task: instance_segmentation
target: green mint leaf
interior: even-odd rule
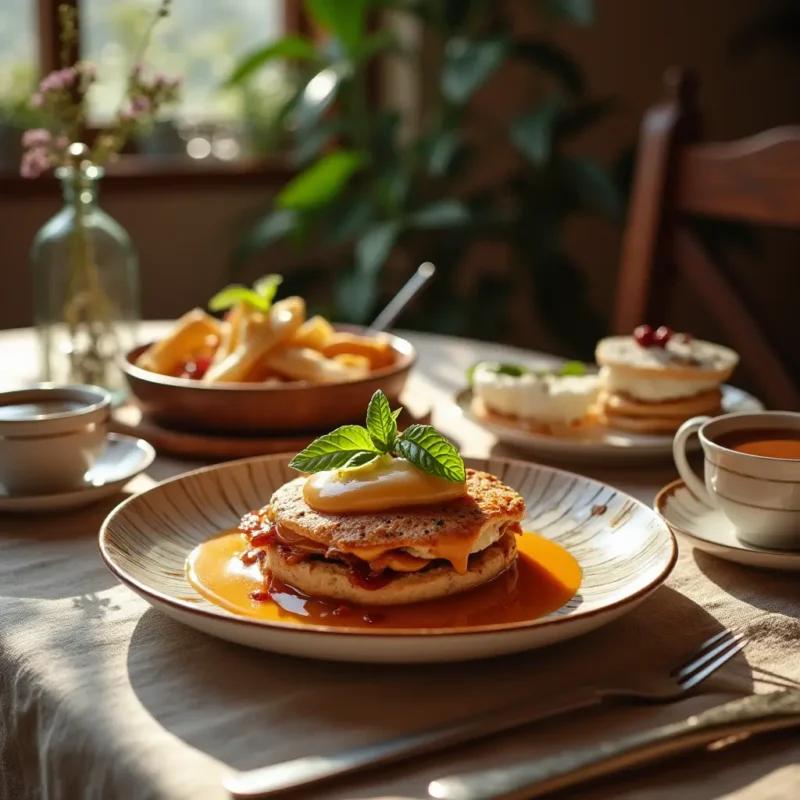
[[[464,462],[454,445],[437,432],[432,426],[415,424],[408,427],[401,435],[397,442],[396,447],[400,454],[415,466],[430,474],[455,482],[465,482],[466,474]]]
[[[265,302],[263,298],[252,290],[246,287],[238,285],[232,285],[223,289],[212,297],[208,303],[209,310],[216,312],[226,310],[242,302],[247,304],[260,311],[265,311],[269,309],[269,304]]]
[[[521,365],[509,363],[491,364],[484,362],[478,362],[470,367],[465,374],[469,385],[472,386],[474,381],[474,374],[478,367],[482,367],[496,374],[507,375],[513,377],[520,377],[529,373],[529,370]]]
[[[403,410],[403,407],[401,407],[392,412],[392,417],[395,422],[396,423]]]
[[[374,455],[378,453],[366,429],[356,425],[345,425],[315,440],[291,460],[289,467],[304,473],[311,473],[344,467],[356,454],[367,453]]]
[[[366,428],[376,448],[383,453],[391,452],[397,436],[397,425],[392,413],[388,400],[381,390],[377,390],[372,397],[367,408],[366,421]]]
[[[521,377],[528,373],[527,369],[521,365],[508,363],[497,364],[493,371],[498,374],[514,377]]]
[[[557,374],[562,377],[567,376],[583,376],[587,374],[587,369],[584,363],[576,361],[570,361],[561,366]]]
[[[273,274],[269,274],[256,281],[253,285],[253,290],[265,303],[267,309],[271,306],[277,293],[279,287],[283,280],[282,275]]]
[[[351,469],[363,466],[380,458],[380,454],[373,452],[362,451],[357,453],[350,458],[343,467],[343,469]]]

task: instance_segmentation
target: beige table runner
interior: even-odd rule
[[[578,640],[513,657],[474,663],[403,667],[312,662],[254,651],[212,639],[161,616],[114,580],[98,558],[95,535],[104,516],[120,497],[103,505],[66,518],[0,518],[0,798],[10,800],[97,799],[224,800],[220,781],[230,768],[250,768],[305,754],[324,754],[524,698],[548,695],[609,673],[669,664],[723,626],[742,626],[752,638],[743,655],[723,669],[706,688],[713,692],[667,707],[608,709],[572,715],[479,745],[295,795],[304,798],[424,797],[427,781],[442,774],[549,754],[685,715],[743,692],[773,690],[788,680],[799,681],[800,581],[791,574],[762,572],[725,563],[683,546],[679,563],[667,584],[625,618]],[[700,754],[566,794],[570,797],[603,798],[768,800],[800,797],[800,739],[784,734],[712,753]],[[487,351],[469,353],[442,340],[431,340],[438,350],[434,362],[424,361],[414,388],[439,402],[460,381],[464,364]],[[671,477],[671,469],[587,470],[650,503],[656,489]],[[485,455],[493,440],[439,405],[436,423],[461,442],[467,455]],[[136,490],[192,465],[160,460],[130,488]]]

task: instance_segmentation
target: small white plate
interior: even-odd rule
[[[523,495],[528,511],[522,526],[561,544],[578,560],[584,574],[577,594],[557,611],[531,621],[442,629],[431,628],[377,629],[334,627],[283,620],[276,622],[237,615],[205,600],[185,578],[185,561],[195,546],[236,525],[243,514],[266,504],[274,490],[297,475],[289,468],[286,454],[231,462],[190,472],[167,481],[126,500],[109,515],[100,532],[100,554],[116,577],[161,612],[183,623],[217,637],[264,650],[327,660],[380,663],[419,663],[476,659],[533,649],[581,635],[627,613],[663,583],[677,559],[675,539],[662,519],[644,504],[600,482],[554,468],[506,459],[465,459],[468,466],[494,474]]]
[[[487,420],[475,414],[472,408],[472,389],[464,389],[456,395],[455,403],[464,416],[494,434],[500,442],[535,452],[544,457],[562,461],[604,463],[625,463],[667,459],[672,460],[672,435],[646,435],[613,430],[599,426],[575,432],[572,437],[556,436],[532,432],[512,424],[506,424]],[[764,407],[760,401],[745,391],[725,384],[722,388],[722,413],[763,411]],[[693,437],[689,447],[699,447],[699,441]]]
[[[698,549],[723,559],[744,565],[788,571],[800,571],[800,551],[771,550],[756,547],[739,540],[733,526],[720,511],[695,497],[680,479],[664,487],[655,498],[654,507],[675,533],[685,537]]]
[[[142,439],[119,434],[109,433],[106,439],[106,445],[91,470],[86,474],[83,485],[67,491],[54,494],[9,496],[0,485],[0,513],[50,513],[83,507],[118,492],[126,483],[146,469],[154,460],[155,452],[151,445]]]

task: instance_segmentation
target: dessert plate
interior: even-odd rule
[[[717,557],[743,565],[788,571],[800,571],[800,551],[774,550],[756,547],[740,540],[733,526],[722,513],[691,493],[682,480],[676,480],[663,488],[655,498],[654,507],[674,532],[686,538],[694,547]]]
[[[445,629],[423,628],[396,629],[333,627],[296,622],[287,614],[285,621],[273,622],[235,615],[203,598],[185,578],[185,560],[194,547],[220,531],[234,527],[245,512],[265,505],[274,490],[297,474],[288,468],[287,455],[259,457],[201,469],[170,479],[122,503],[106,519],[100,533],[100,551],[105,562],[118,579],[166,615],[214,636],[265,650],[313,658],[344,661],[399,663],[457,661],[495,656],[544,646],[583,634],[621,616],[642,601],[665,580],[678,555],[674,537],[662,519],[642,503],[600,482],[553,468],[505,459],[465,459],[467,466],[492,473],[522,494],[528,508],[523,527],[558,542],[574,556],[584,572],[579,592],[559,610],[533,621]]]
[[[636,462],[653,460],[672,459],[672,435],[650,435],[617,431],[600,426],[576,430],[572,436],[556,436],[530,431],[509,422],[508,424],[482,418],[472,410],[472,390],[466,389],[457,394],[455,400],[457,406],[464,416],[495,435],[499,441],[517,447],[532,451],[544,457],[562,461],[616,463]],[[760,401],[745,391],[725,384],[722,388],[722,413],[763,411],[764,407]],[[699,448],[699,441],[694,438],[689,446]]]
[[[53,494],[31,495],[9,495],[0,485],[0,513],[54,513],[86,506],[119,492],[127,483],[150,466],[156,456],[152,446],[142,439],[110,432],[107,436],[104,449],[93,466],[86,474],[82,485],[70,490]]]

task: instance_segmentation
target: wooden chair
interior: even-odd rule
[[[743,364],[757,381],[764,399],[774,408],[800,411],[800,389],[789,368],[783,363],[721,266],[689,225],[686,215],[698,215],[747,221],[755,224],[800,227],[800,126],[781,127],[730,143],[699,143],[696,86],[691,76],[676,67],[665,74],[665,98],[646,112],[641,129],[634,184],[623,246],[623,253],[613,321],[614,332],[625,335],[644,322],[658,324],[665,321],[670,284],[679,271],[717,320],[732,346],[740,353]]]

